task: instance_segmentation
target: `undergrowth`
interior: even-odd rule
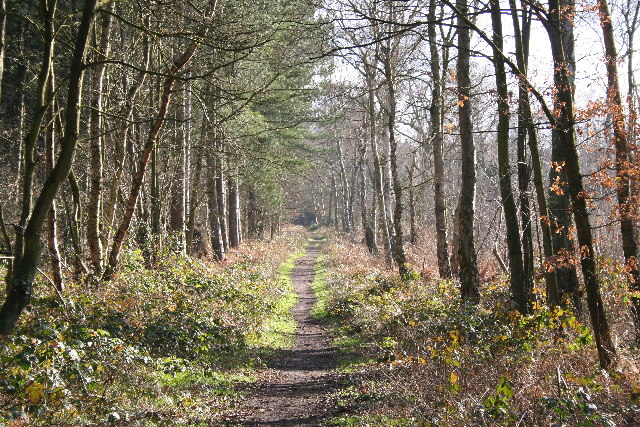
[[[326,288],[326,314],[334,323],[335,346],[339,349],[342,369],[350,375],[349,385],[334,394],[333,399],[346,413],[333,420],[334,425],[355,426],[394,425],[401,426],[434,425],[608,425],[630,426],[640,424],[638,353],[627,344],[621,346],[617,368],[607,372],[599,369],[592,335],[587,320],[567,309],[548,309],[538,302],[532,315],[521,316],[510,303],[507,280],[499,279],[483,284],[481,306],[467,306],[461,303],[456,282],[417,276],[403,282],[393,273],[386,270],[359,245],[334,240],[323,260]],[[614,314],[611,321],[618,324],[629,319]],[[626,308],[620,303],[619,314]]]
[[[299,228],[291,228],[272,242],[252,242],[248,247],[230,255],[226,262],[217,264],[183,256],[170,251],[158,253],[153,265],[147,266],[139,250],[125,253],[117,279],[97,287],[67,282],[62,302],[46,283],[39,283],[29,308],[16,332],[0,342],[0,423],[47,425],[115,424],[168,425],[208,425],[236,404],[239,397],[236,384],[254,380],[253,372],[265,354],[288,345],[294,324],[288,312],[296,298],[288,276],[292,254],[299,254],[307,235]]]

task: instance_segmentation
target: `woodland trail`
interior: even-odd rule
[[[336,386],[334,352],[330,342],[326,325],[312,316],[311,312],[317,299],[311,287],[314,277],[316,260],[320,251],[321,239],[315,235],[308,245],[304,256],[297,259],[291,274],[292,283],[298,296],[298,301],[291,311],[297,324],[293,348],[284,351],[272,362],[264,379],[251,394],[241,410],[241,416],[236,421],[245,426],[319,426],[324,425],[323,421],[335,414],[335,410],[329,402],[327,398]]]

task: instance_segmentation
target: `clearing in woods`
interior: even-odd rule
[[[308,245],[304,256],[297,259],[291,274],[292,283],[298,296],[298,300],[291,312],[297,324],[293,348],[284,351],[272,362],[266,375],[253,391],[241,410],[240,424],[250,426],[268,425],[283,426],[320,426],[337,411],[326,399],[336,387],[335,359],[326,325],[311,315],[316,299],[311,286],[314,279],[316,262],[322,242],[320,237],[314,235]]]

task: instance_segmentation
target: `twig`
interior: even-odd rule
[[[60,301],[65,312],[65,314],[67,310],[66,303],[63,297],[58,288],[49,276],[43,272],[40,268],[37,268],[37,271],[51,284],[55,291]]]
[[[509,273],[508,268],[506,264],[500,255],[498,249],[497,245],[497,241],[496,241],[493,248],[492,252],[499,264],[503,273],[507,274]]]

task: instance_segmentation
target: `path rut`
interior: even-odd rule
[[[247,426],[323,426],[325,420],[335,414],[335,409],[329,402],[327,396],[337,387],[334,369],[336,362],[326,326],[310,314],[317,300],[311,287],[315,272],[315,266],[322,242],[319,237],[314,237],[308,245],[304,256],[297,259],[291,274],[292,283],[298,296],[298,301],[291,310],[297,326],[293,348],[284,351],[271,363],[265,380],[257,386],[241,410],[240,424]]]

